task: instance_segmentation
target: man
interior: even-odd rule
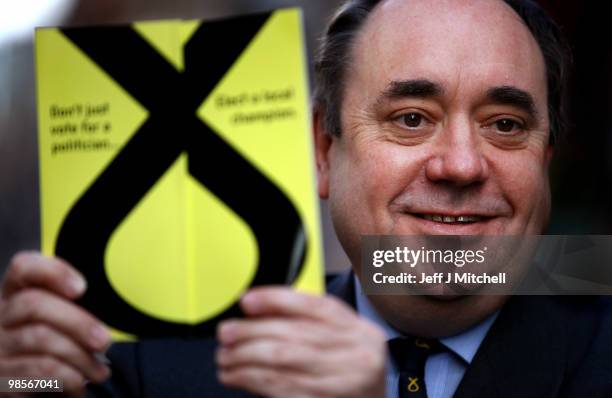
[[[317,91],[315,105],[315,137],[320,197],[328,198],[336,232],[358,274],[361,234],[464,234],[513,235],[542,233],[548,220],[550,201],[548,171],[554,134],[559,131],[562,66],[556,29],[537,7],[524,1],[476,0],[387,0],[350,2],[332,21],[317,66]],[[285,288],[258,288],[246,294],[240,303],[248,317],[220,324],[217,341],[166,339],[114,346],[108,351],[113,375],[104,385],[90,385],[90,391],[105,396],[249,396],[241,390],[268,397],[369,397],[414,396],[470,397],[612,396],[611,336],[610,309],[598,299],[561,300],[552,298],[487,296],[436,297],[422,296],[365,296],[353,274],[334,279],[327,289],[342,299],[302,295]],[[109,369],[96,360],[94,353],[108,348],[108,335],[96,319],[70,302],[86,289],[82,278],[63,261],[26,253],[15,257],[5,278],[0,316],[0,375],[63,377],[66,389],[79,396],[84,379],[98,383],[109,377]],[[433,339],[412,341],[419,347],[438,347],[420,363],[420,376],[405,381],[401,361],[388,359],[387,342],[401,335]]]

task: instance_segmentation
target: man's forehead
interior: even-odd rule
[[[474,23],[487,23],[491,26],[497,26],[511,21],[523,25],[522,21],[519,15],[503,0],[382,0],[370,16],[368,20],[375,20],[382,17],[381,23],[387,24],[392,21],[409,23],[409,25],[404,24],[392,26],[397,30],[402,30],[406,28],[424,26],[431,22],[439,26],[449,26],[471,28],[463,23],[468,20]]]
[[[494,85],[527,85],[535,89],[545,87],[545,71],[543,58],[537,43],[518,15],[504,2],[497,0],[387,0],[375,9],[358,35],[353,50],[355,68],[368,74],[367,78],[378,77],[382,85],[391,80],[426,77],[443,85],[476,77],[480,83]]]

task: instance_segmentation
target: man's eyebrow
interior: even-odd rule
[[[438,84],[426,79],[416,79],[414,80],[410,80],[394,81],[390,82],[380,96],[380,100],[410,97],[424,98],[437,96],[443,93],[443,88]]]
[[[534,100],[531,94],[521,89],[511,86],[500,86],[498,87],[494,87],[488,90],[486,96],[489,101],[497,104],[514,106],[526,112],[532,120],[535,120],[537,116],[537,112]]]

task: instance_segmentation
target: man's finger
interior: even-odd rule
[[[5,303],[2,324],[6,329],[29,323],[44,323],[54,328],[73,339],[86,348],[95,351],[104,351],[110,343],[110,336],[103,324],[91,315],[76,305],[40,289],[29,289],[29,290],[18,293]]]
[[[217,332],[217,337],[221,344],[227,345],[231,345],[249,340],[262,338],[284,340],[293,342],[297,344],[307,344],[315,346],[324,347],[333,346],[338,340],[336,335],[331,333],[330,329],[323,323],[310,320],[297,319],[293,318],[260,318],[250,319],[230,319],[220,323]]]
[[[43,288],[52,291],[69,299],[74,299],[81,295],[86,289],[86,283],[84,278],[72,267],[60,259],[51,257],[46,257],[34,252],[22,252],[15,255],[9,264],[9,266],[4,278],[2,290],[2,297],[6,299],[24,288],[35,287]]]
[[[21,327],[11,330],[5,330],[1,338],[2,342],[1,349],[3,353],[13,357],[23,356],[38,355],[42,357],[50,355],[70,365],[81,372],[88,379],[94,382],[101,382],[109,376],[109,369],[104,365],[97,361],[92,354],[86,351],[72,340],[48,326],[40,324]]]
[[[317,363],[323,361],[320,349],[316,351],[311,349],[306,345],[295,345],[282,340],[268,339],[259,339],[250,341],[231,347],[221,347],[216,354],[217,365],[222,368],[229,368],[249,366],[268,367],[272,367],[286,370],[289,369],[307,372],[315,370]]]
[[[294,317],[304,317],[339,324],[344,324],[355,319],[356,315],[347,305],[330,296],[317,296],[298,292],[290,288],[284,287],[259,287],[251,290],[244,295],[240,302],[241,307],[247,315],[256,316],[268,315],[272,316],[276,315]]]

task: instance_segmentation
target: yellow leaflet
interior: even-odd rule
[[[240,37],[242,26],[253,29],[245,46],[194,109],[189,101],[207,82],[182,82],[188,44],[195,48],[191,59],[202,57],[197,73],[211,71],[226,50],[207,41],[206,33],[221,26],[195,21],[158,21],[134,24],[127,34],[124,27],[90,28],[84,35],[83,30],[38,29],[36,36],[42,235],[43,253],[64,256],[88,276],[90,288],[82,304],[115,329],[116,339],[172,334],[209,334],[208,320],[224,315],[261,272],[263,254],[268,256],[278,236],[277,258],[287,258],[274,265],[271,280],[284,281],[289,277],[288,263],[300,264],[293,282],[298,289],[318,294],[323,291],[321,249],[310,130],[306,69],[300,11],[290,9],[273,12],[257,26],[256,16],[227,21]],[[301,252],[298,237],[289,256],[281,257],[283,237],[293,236],[296,230],[304,231],[306,246]],[[122,75],[124,69],[146,58],[147,62],[138,73]],[[253,225],[258,213],[265,216],[267,231]],[[116,54],[97,47],[99,38],[106,47],[118,42]],[[125,214],[120,211],[131,197],[135,201]],[[235,38],[214,37],[217,41],[233,43]],[[146,81],[144,85],[133,84],[131,79]],[[297,230],[285,220],[295,219]],[[157,133],[164,141],[150,139]],[[264,185],[252,185],[253,178]],[[107,57],[123,57],[120,62]]]

